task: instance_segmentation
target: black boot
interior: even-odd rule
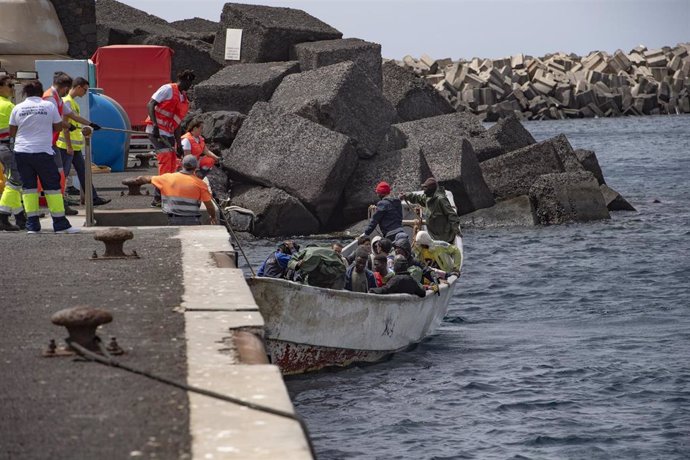
[[[25,230],[26,228],[27,217],[25,212],[23,211],[19,214],[15,215],[15,220],[16,224],[20,229],[21,230]]]
[[[20,231],[19,227],[14,225],[9,222],[9,215],[5,214],[0,214],[0,231]]]

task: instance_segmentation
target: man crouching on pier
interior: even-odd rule
[[[216,213],[211,195],[205,182],[197,177],[195,172],[198,167],[198,159],[192,155],[186,155],[182,161],[182,171],[174,173],[168,173],[158,176],[140,176],[135,179],[141,184],[151,183],[161,191],[162,199],[162,209],[168,216],[168,225],[201,225],[201,220],[200,206],[203,201],[212,225],[217,224]]]

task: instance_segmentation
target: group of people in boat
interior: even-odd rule
[[[454,244],[457,236],[461,235],[460,220],[443,189],[432,176],[422,184],[422,193],[402,193],[397,197],[392,196],[390,184],[381,181],[374,189],[379,198],[376,209],[363,233],[358,239],[358,248],[347,258],[342,254],[343,246],[337,241],[330,247],[311,245],[302,249],[295,241],[281,241],[276,250],[261,265],[257,274],[261,277],[283,278],[304,283],[313,286],[357,292],[379,294],[407,293],[424,297],[427,290],[438,291],[438,285],[452,275],[458,275],[462,261],[462,251]],[[423,206],[426,230],[415,233],[412,244],[403,227],[402,200]],[[382,236],[370,236],[378,228]]]

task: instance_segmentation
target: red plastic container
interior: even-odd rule
[[[143,126],[145,120],[148,115],[146,105],[155,91],[164,84],[170,83],[172,59],[174,51],[168,47],[147,45],[112,45],[98,48],[91,58],[96,67],[96,73],[97,85],[104,90],[105,94],[120,103],[128,115],[132,126]]]

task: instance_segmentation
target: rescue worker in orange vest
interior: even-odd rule
[[[195,76],[193,70],[184,70],[177,75],[177,82],[163,85],[153,94],[147,105],[149,115],[145,121],[148,137],[155,149],[158,163],[158,175],[175,172],[179,165],[178,158],[184,156],[181,143],[181,129],[180,125],[189,108],[189,103],[186,92],[192,85]],[[156,187],[152,207],[161,207],[161,191]]]
[[[141,184],[150,183],[160,189],[162,197],[162,209],[168,216],[168,225],[201,225],[201,218],[200,205],[203,201],[212,225],[217,224],[215,207],[207,185],[203,180],[198,178],[195,173],[198,167],[198,159],[192,155],[186,155],[182,161],[182,171],[155,176],[139,176],[136,180]]]
[[[185,155],[191,154],[199,160],[199,169],[196,175],[202,178],[207,176],[213,166],[218,163],[220,159],[216,154],[209,150],[201,133],[203,126],[203,121],[198,119],[193,121],[187,126],[188,132],[183,135],[181,139],[182,143],[182,147]]]
[[[85,125],[89,126],[94,130],[99,130],[100,126],[80,116],[79,114],[72,110],[70,106],[65,104],[62,98],[68,94],[72,86],[73,80],[69,75],[64,72],[58,71],[54,73],[52,86],[44,92],[43,99],[54,104],[63,120],[63,128],[68,131],[72,129],[69,120]],[[60,176],[60,181],[61,191],[64,196],[66,178],[65,177],[61,154],[56,145],[61,132],[53,133],[53,149],[55,153],[54,157]],[[76,215],[78,212],[65,204],[65,215]]]

